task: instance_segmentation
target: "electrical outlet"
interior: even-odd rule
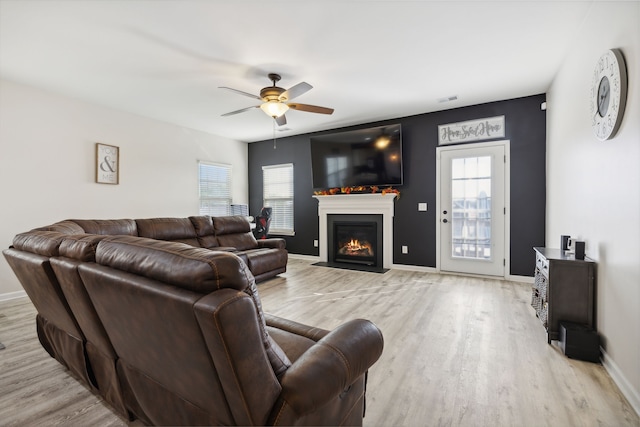
[[[404,254],[408,254],[408,246],[402,246],[402,253]]]
[[[418,203],[418,211],[427,211],[427,203]]]
[[[319,245],[319,244],[318,240],[314,240],[313,243],[314,247],[318,247]]]

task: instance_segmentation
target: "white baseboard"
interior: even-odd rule
[[[510,275],[505,276],[505,280],[516,282],[532,284],[534,283],[534,277],[526,276]]]
[[[289,252],[288,257],[294,259],[298,259],[313,262],[319,262],[321,257],[317,256],[306,255],[300,254],[296,254],[290,253]]]
[[[602,356],[602,362],[603,366],[614,382],[628,401],[636,413],[636,414],[640,415],[640,391],[635,389],[631,383],[627,379],[616,364],[607,354],[605,350],[601,348]]]
[[[20,298],[27,297],[26,291],[22,290],[23,291],[18,291],[0,294],[0,301],[6,301],[15,299]]]
[[[439,273],[438,268],[421,266],[398,264],[392,264],[391,269],[422,272],[429,273]],[[504,279],[510,281],[526,283],[533,284],[534,280],[534,277],[524,276],[509,275]],[[299,254],[289,253],[288,256],[293,259],[298,259],[313,262],[319,262],[321,257],[315,256]]]
[[[436,269],[432,267],[428,267],[411,265],[396,264],[392,264],[391,269],[410,271],[413,271],[429,273],[437,273]]]

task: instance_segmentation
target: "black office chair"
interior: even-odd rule
[[[272,207],[263,207],[259,215],[255,219],[256,226],[254,230],[254,235],[256,239],[266,239],[268,234],[271,220],[272,211]]]

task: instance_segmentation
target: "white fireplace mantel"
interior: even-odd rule
[[[393,229],[394,201],[396,194],[391,193],[387,194],[350,194],[330,195],[312,196],[318,200],[319,232],[319,256],[321,262],[328,262],[328,255],[327,215],[334,214],[374,214],[383,216],[383,268],[391,268],[393,261]]]

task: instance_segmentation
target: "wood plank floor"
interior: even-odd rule
[[[640,426],[640,419],[624,398],[601,365],[566,358],[556,345],[548,345],[543,328],[530,305],[530,285],[496,280],[393,270],[385,274],[367,273],[313,266],[307,261],[291,259],[286,274],[259,285],[264,311],[329,330],[350,319],[365,318],[374,322],[384,333],[385,347],[382,357],[370,370],[367,397],[366,426]],[[35,311],[28,299],[0,302],[0,341],[8,347],[0,352],[0,426],[57,425],[117,426],[128,424],[79,383],[41,348],[35,333]]]

